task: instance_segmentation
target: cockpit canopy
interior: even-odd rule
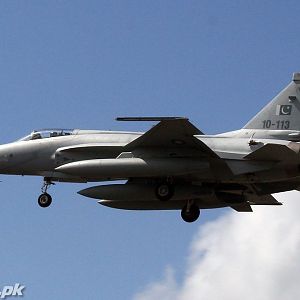
[[[24,137],[19,140],[22,141],[28,141],[32,140],[49,138],[56,137],[73,135],[74,133],[74,129],[44,129],[42,130],[34,130],[31,134]]]

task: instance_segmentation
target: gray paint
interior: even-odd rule
[[[238,211],[252,211],[250,205],[280,205],[270,194],[276,192],[291,190],[300,187],[300,73],[294,73],[292,82],[240,130],[214,135],[205,135],[185,118],[174,117],[145,118],[137,117],[120,119],[124,121],[158,121],[158,124],[145,133],[139,132],[125,132],[90,130],[64,130],[36,131],[18,141],[0,146],[0,172],[5,174],[45,176],[47,181],[80,182],[108,181],[122,179],[129,180],[125,185],[108,184],[89,188],[78,192],[85,196],[100,199],[99,203],[110,207],[126,209],[182,209],[183,213],[188,213],[192,204],[200,208],[212,208],[229,206]],[[38,138],[41,136],[48,136],[48,138]],[[166,200],[165,192],[170,199]]]

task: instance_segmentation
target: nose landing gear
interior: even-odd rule
[[[44,207],[49,207],[51,205],[52,201],[52,197],[47,193],[45,193],[41,194],[38,198],[38,203],[41,207],[46,208]]]
[[[52,198],[51,195],[48,194],[47,191],[50,185],[54,185],[54,183],[50,181],[47,177],[46,179],[45,177],[44,182],[42,189],[41,188],[42,193],[38,198],[38,203],[40,206],[41,207],[45,208],[50,206],[52,202]]]

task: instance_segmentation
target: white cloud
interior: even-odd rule
[[[270,299],[275,300],[300,299],[300,192],[289,192],[275,196],[279,200],[286,203],[281,207],[254,207],[254,213],[241,213],[231,212],[212,222],[202,225],[191,244],[190,252],[186,269],[186,273],[182,282],[176,282],[172,268],[168,267],[162,280],[150,284],[143,290],[134,296],[134,300],[155,300],[159,299],[170,300],[223,299],[261,300]]]

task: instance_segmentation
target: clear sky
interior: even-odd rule
[[[291,80],[292,71],[300,71],[299,23],[300,1],[133,1],[33,1],[1,0],[0,5],[0,87],[1,119],[0,142],[5,143],[19,138],[38,128],[58,127],[69,128],[126,130],[146,131],[152,124],[126,124],[113,121],[116,116],[155,115],[186,116],[204,132],[211,134],[240,128]],[[1,210],[0,229],[2,240],[0,248],[0,286],[17,282],[27,286],[24,299],[108,299],[113,300],[136,299],[152,299],[153,294],[164,299],[175,299],[170,290],[177,291],[172,286],[185,282],[186,273],[190,271],[191,248],[204,236],[198,233],[199,228],[206,228],[217,238],[217,230],[211,230],[209,221],[215,222],[222,229],[222,220],[236,217],[229,209],[202,211],[201,219],[193,224],[185,224],[180,217],[180,212],[132,212],[109,209],[76,194],[78,190],[91,185],[58,184],[50,189],[54,202],[50,209],[42,209],[36,205],[43,179],[32,177],[11,177],[2,175],[0,187]],[[164,277],[166,271],[168,276],[162,283],[171,286],[167,294],[152,293],[152,284]],[[231,249],[234,245],[229,235],[222,243],[223,249]],[[209,243],[198,250],[214,251]],[[266,218],[276,219],[277,208],[273,215],[266,212]],[[258,239],[256,247],[260,246],[267,239]],[[264,227],[265,218],[261,218],[258,224]],[[212,268],[208,261],[203,270]],[[216,260],[221,253],[215,251]],[[255,298],[255,292],[247,294]],[[254,246],[252,256],[257,254]],[[247,254],[242,247],[240,253]],[[247,244],[247,240],[237,241]]]

